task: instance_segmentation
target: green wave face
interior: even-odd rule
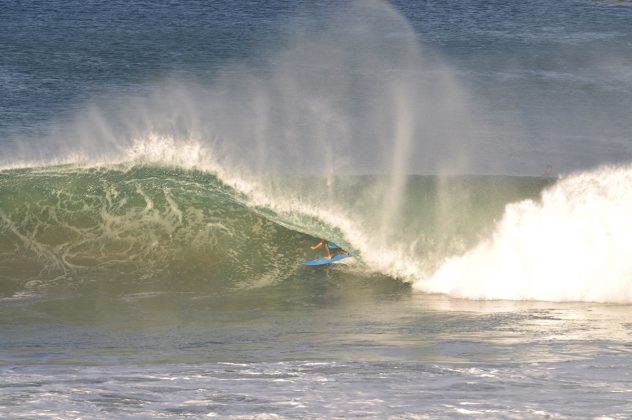
[[[154,291],[175,291],[213,293],[279,284],[303,270],[302,260],[322,256],[308,248],[318,236],[333,239],[353,251],[359,263],[354,272],[362,276],[377,271],[396,277],[398,272],[389,271],[394,264],[417,266],[431,273],[449,256],[463,252],[490,233],[508,202],[538,195],[547,182],[540,179],[501,177],[465,177],[446,179],[435,177],[409,177],[404,196],[396,212],[385,218],[383,194],[388,188],[388,178],[372,176],[339,178],[333,182],[319,178],[279,177],[272,179],[258,192],[269,200],[267,206],[232,188],[208,172],[156,165],[113,165],[99,168],[53,167],[4,171],[0,173],[0,294],[10,296],[26,291],[104,291],[126,293]],[[352,228],[339,224],[337,220],[352,221]],[[392,265],[380,266],[382,260]]]
[[[185,290],[218,290],[250,287],[281,281],[293,271],[303,256],[303,249],[313,240],[309,236],[289,230],[261,216],[242,203],[243,197],[210,174],[162,167],[135,166],[96,169],[56,168],[10,171],[0,174],[0,259],[2,286],[0,293],[9,295],[26,288],[97,288],[131,291],[154,289]]]

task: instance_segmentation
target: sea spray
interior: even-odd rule
[[[543,193],[541,200],[528,200],[509,204],[493,235],[463,255],[449,258],[433,276],[415,283],[416,289],[438,293],[444,293],[457,297],[479,299],[513,299],[563,301],[587,301],[628,303],[632,301],[632,203],[632,166],[619,167],[606,167],[588,172],[577,173],[562,179]]]
[[[393,249],[409,249],[411,244],[399,235],[409,173],[440,173],[444,168],[466,171],[467,141],[474,119],[465,99],[466,91],[438,55],[424,48],[407,20],[385,1],[352,1],[322,10],[287,27],[284,41],[254,67],[241,63],[227,64],[210,78],[198,82],[170,80],[141,97],[116,98],[110,102],[97,100],[76,116],[74,125],[60,127],[46,142],[19,159],[46,165],[50,162],[109,165],[130,162],[151,162],[206,170],[247,195],[252,202],[290,214],[301,212],[323,218],[347,231],[331,239],[347,240],[381,266],[415,266],[415,258],[403,258]],[[372,211],[363,213],[340,202],[336,184],[340,178],[377,173],[384,178],[369,191],[362,187],[361,202]],[[317,193],[307,190],[293,191],[282,176],[326,176],[328,189]],[[305,233],[318,236],[325,233],[308,227]],[[409,267],[393,271],[410,273]]]

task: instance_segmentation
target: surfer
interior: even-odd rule
[[[321,238],[321,241],[315,245],[309,247],[313,250],[316,250],[324,245],[327,252],[327,259],[331,259],[333,255],[332,252],[333,250],[335,254],[348,254],[348,252],[331,241],[326,240]]]

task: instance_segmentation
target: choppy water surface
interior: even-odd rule
[[[262,415],[287,417],[410,416],[451,417],[627,417],[630,412],[630,307],[617,305],[496,302],[475,302],[419,295],[383,279],[352,281],[348,275],[331,271],[313,274],[289,281],[280,289],[255,291],[234,296],[196,296],[180,294],[109,296],[105,293],[57,300],[3,302],[2,387],[0,394],[1,411],[6,415],[42,415],[66,417],[207,416],[233,417]]]

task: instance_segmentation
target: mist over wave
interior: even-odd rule
[[[409,172],[434,173],[462,166],[467,159],[467,133],[473,119],[464,99],[465,93],[448,67],[435,55],[425,52],[408,22],[389,4],[379,1],[360,1],[323,9],[287,27],[285,40],[256,68],[236,63],[228,64],[209,80],[198,83],[171,80],[141,96],[124,96],[108,101],[95,101],[76,116],[74,124],[54,126],[51,135],[43,141],[20,143],[22,150],[5,160],[5,167],[69,164],[106,166],[139,161],[201,169],[214,174],[224,183],[247,196],[251,208],[260,207],[283,216],[268,216],[277,223],[308,235],[323,236],[351,245],[365,253],[376,269],[407,278],[418,271],[416,258],[401,258],[401,253],[416,255],[419,239],[397,240]],[[326,183],[311,191],[287,181],[288,176],[324,176]],[[383,178],[367,187],[352,176],[341,184],[340,175],[380,174]],[[340,204],[341,192],[354,192],[358,205]],[[370,211],[357,211],[360,205]]]
[[[47,163],[54,160],[110,163],[123,160],[136,141],[155,137],[172,139],[180,146],[191,144],[203,146],[224,169],[242,177],[273,173],[326,175],[381,173],[391,176],[390,200],[396,203],[404,174],[465,170],[472,150],[468,142],[474,124],[473,111],[466,103],[467,92],[438,54],[425,50],[405,18],[386,2],[372,0],[347,2],[332,8],[316,8],[284,29],[285,36],[272,47],[275,52],[260,58],[258,67],[230,61],[208,79],[197,82],[175,78],[150,83],[143,94],[125,95],[89,102],[70,124],[52,125],[50,137],[37,140],[37,147],[26,140],[18,156],[8,156],[8,164],[18,161]]]

